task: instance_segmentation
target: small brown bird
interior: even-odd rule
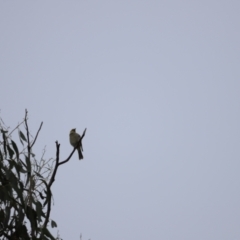
[[[70,132],[69,136],[70,142],[70,144],[74,147],[76,147],[79,142],[79,141],[81,137],[77,132],[76,134],[76,129],[72,129]],[[82,151],[83,151],[82,145],[81,142],[78,148],[77,147],[79,158],[79,160],[83,159]]]

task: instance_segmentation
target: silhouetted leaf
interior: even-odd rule
[[[31,178],[31,188],[34,189],[35,188],[35,184],[34,175],[32,175]]]
[[[20,138],[21,139],[26,142],[27,142],[27,140],[25,136],[21,131],[22,130],[19,130],[19,134]]]
[[[34,172],[38,177],[43,178],[43,176],[39,173],[35,171]]]
[[[5,217],[5,215],[3,209],[0,209],[0,223],[2,223],[4,221]]]
[[[27,170],[30,174],[31,172],[31,163],[29,157],[25,155],[25,160],[27,168]]]
[[[18,186],[13,190],[15,190],[17,194],[19,199],[20,199],[21,204],[23,204],[24,203],[23,198],[23,192],[19,186]]]
[[[7,199],[7,192],[5,186],[0,186],[0,197],[1,203],[5,203]]]
[[[18,213],[18,221],[17,225],[19,226],[20,225],[21,226],[24,219],[25,215],[22,208],[19,208],[17,209]]]
[[[12,145],[17,157],[18,160],[19,156],[19,152],[16,144],[12,139],[11,143],[12,141]]]
[[[4,151],[5,155],[7,155],[7,150],[6,149],[7,143],[5,134],[2,130],[3,139],[3,143]]]
[[[42,200],[46,198],[46,197],[43,196],[41,192],[39,192],[40,197]]]
[[[3,159],[3,156],[1,150],[0,152],[0,161],[4,160]]]
[[[12,158],[14,154],[14,152],[9,145],[7,145],[7,149],[10,157],[12,160]]]
[[[37,229],[37,214],[35,210],[28,206],[26,208],[26,214],[28,219],[29,219],[31,226],[32,229]]]
[[[21,180],[20,182],[19,180],[19,188],[23,193],[24,189],[24,185]]]
[[[10,213],[11,207],[6,207],[5,210],[5,218],[3,224],[4,228],[5,227],[9,224],[8,223],[10,217]]]
[[[42,211],[42,205],[38,200],[36,203],[36,211],[38,218],[39,221],[41,221]]]
[[[45,236],[51,239],[51,240],[55,240],[55,239],[52,235],[47,228],[43,229],[42,230]]]
[[[21,239],[28,240],[32,239],[30,238],[27,230],[27,229],[25,225],[20,225],[17,230],[18,231],[17,234],[18,237],[21,237]]]
[[[52,228],[57,227],[57,225],[55,221],[51,220],[51,226]]]
[[[14,173],[10,170],[9,171],[9,181],[11,182],[12,186],[14,189],[14,191],[17,187],[18,188],[17,184],[18,186],[18,181]]]
[[[20,163],[18,162],[16,162],[12,160],[10,160],[9,163],[10,164],[15,167],[15,169],[18,175],[18,178],[20,178],[20,176],[21,168],[22,168]]]
[[[29,157],[25,155],[25,159],[27,170],[27,178],[25,186],[27,186],[28,183],[30,179],[31,169],[31,163]]]
[[[22,168],[18,170],[23,173],[28,173],[28,171],[27,171]]]
[[[47,203],[48,202],[49,202],[52,195],[51,192],[50,187],[49,189],[48,185],[44,179],[38,179],[43,182],[46,187],[46,189],[44,189],[44,191],[46,195],[46,199],[43,205],[44,207]]]

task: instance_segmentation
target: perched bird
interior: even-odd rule
[[[79,158],[79,160],[83,159],[82,150],[83,152],[82,144],[80,143],[79,142],[79,141],[81,137],[77,132],[76,134],[76,129],[72,129],[70,132],[69,136],[70,142],[70,144],[74,147],[75,147],[79,144],[79,146],[77,147]]]

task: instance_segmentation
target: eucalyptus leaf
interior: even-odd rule
[[[9,145],[7,145],[7,149],[9,154],[9,158],[10,156],[11,160],[14,154],[14,152]]]
[[[57,225],[55,221],[53,220],[51,220],[51,226],[52,228],[57,227]]]
[[[2,132],[3,138],[3,143],[4,151],[5,155],[7,155],[7,151],[6,148],[7,144],[6,137],[4,132]]]
[[[31,169],[31,163],[29,157],[25,155],[25,158],[27,169],[28,174],[27,172],[27,178],[25,186],[27,186],[28,183],[30,179]]]
[[[56,240],[55,239],[52,235],[47,228],[46,228],[42,230],[44,233],[44,235],[52,240]]]
[[[25,160],[27,168],[27,170],[30,174],[31,172],[31,163],[29,157],[25,155]]]
[[[3,222],[3,226],[6,227],[7,227],[10,216],[10,212],[11,208],[10,207],[6,207],[5,210],[5,218]]]
[[[43,209],[42,205],[38,200],[36,203],[36,211],[38,218],[39,221],[41,221],[42,214],[44,216],[42,209]]]
[[[19,135],[22,140],[26,142],[27,142],[27,140],[25,136],[22,132],[23,131],[19,130]]]
[[[12,139],[11,143],[12,141],[12,145],[17,157],[18,160],[19,156],[19,152],[16,144]]]

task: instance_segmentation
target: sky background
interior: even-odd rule
[[[34,150],[39,156],[46,145],[46,158],[55,157],[55,140],[61,143],[61,160],[65,160],[72,150],[69,141],[69,131],[74,127],[81,134],[86,126],[87,130],[83,143],[85,160],[79,161],[76,152],[68,163],[60,167],[53,187],[54,203],[51,216],[57,222],[60,235],[63,239],[78,239],[81,232],[84,240],[153,240],[240,240],[240,51],[240,1],[204,0],[199,1],[155,0],[143,1],[139,0],[103,1],[92,0],[66,1],[0,1],[0,102],[1,116],[7,125],[13,128],[23,119],[26,107],[29,112],[31,134],[35,134],[41,122],[45,122]]]

